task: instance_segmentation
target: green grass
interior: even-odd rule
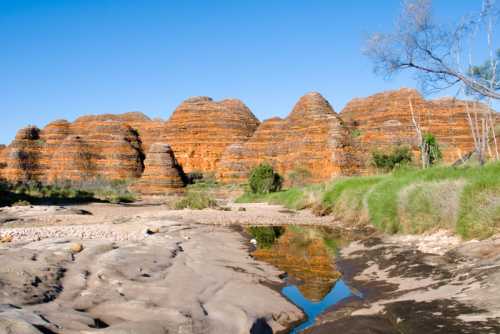
[[[174,204],[176,209],[183,209],[187,208],[191,209],[200,210],[207,208],[213,208],[217,206],[217,204],[215,200],[210,194],[205,191],[200,191],[188,190],[184,196]]]
[[[287,208],[297,210],[303,209],[311,206],[316,200],[315,196],[323,191],[324,186],[320,185],[312,185],[314,186],[300,187],[296,187],[277,192],[265,194],[256,194],[248,192],[245,193],[236,199],[236,203],[255,203],[264,202],[272,204],[279,204],[284,206]]]
[[[135,195],[127,189],[128,185],[128,181],[106,181],[102,179],[96,179],[88,181],[75,183],[68,182],[51,184],[44,184],[32,181],[18,184],[9,184],[5,182],[0,182],[0,205],[10,205],[19,201],[36,204],[76,203],[80,203],[96,201],[103,201],[113,203],[127,203],[135,201]]]
[[[466,239],[476,238],[483,239],[500,232],[500,163],[489,163],[484,166],[448,167],[439,166],[423,170],[411,168],[402,168],[386,175],[342,178],[334,181],[325,186],[312,186],[300,188],[293,188],[279,192],[265,195],[244,194],[237,202],[266,202],[280,204],[293,209],[314,206],[321,209],[316,212],[329,212],[337,218],[350,223],[370,223],[386,233],[421,233],[444,228],[454,231]]]

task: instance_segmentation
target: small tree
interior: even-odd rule
[[[283,179],[279,174],[275,172],[271,165],[263,163],[251,170],[249,179],[249,183],[250,189],[252,193],[260,194],[264,194],[281,190]]]
[[[455,86],[459,87],[458,94],[472,95],[479,99],[486,99],[491,107],[491,99],[500,100],[500,66],[497,66],[500,58],[493,45],[493,29],[500,13],[492,0],[484,0],[482,8],[477,15],[469,15],[463,18],[455,25],[448,26],[437,23],[432,15],[430,0],[405,0],[402,12],[392,33],[374,33],[369,37],[364,53],[373,60],[375,72],[389,77],[401,71],[413,71],[419,81],[424,92],[434,92]],[[491,135],[494,147],[494,158],[500,159],[495,132],[495,119],[490,111],[479,111],[475,103],[471,111],[467,102],[465,107],[476,151],[481,164],[485,163],[485,150],[492,151],[488,144]],[[487,44],[485,50],[489,55],[489,59],[479,66],[472,65],[472,46],[479,32],[485,33]]]
[[[425,156],[427,160],[426,162],[427,166],[429,166],[433,165],[437,162],[442,159],[442,153],[440,149],[436,138],[433,134],[429,133],[428,133],[424,135],[423,140],[422,146],[423,148],[423,152],[425,152]]]

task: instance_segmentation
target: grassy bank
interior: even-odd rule
[[[244,194],[237,202],[267,202],[281,204],[292,209],[300,209],[311,206],[317,214],[331,214],[348,223],[371,223],[381,230],[391,233],[420,233],[441,228],[452,230],[467,239],[474,238],[485,238],[500,231],[500,163],[492,163],[482,167],[436,167],[424,170],[402,169],[386,175],[342,178],[325,185],[290,189],[275,193],[263,195]]]
[[[36,182],[30,182],[14,184],[10,184],[5,182],[0,182],[0,205],[15,205],[46,204],[80,203],[100,201],[114,203],[124,203],[133,202],[135,198],[134,194],[127,190],[128,183],[124,181],[108,181],[97,179],[95,180],[77,183],[56,184],[46,185]]]

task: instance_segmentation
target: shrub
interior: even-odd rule
[[[207,208],[213,208],[217,206],[216,201],[208,193],[201,191],[188,191],[185,196],[175,203],[175,209],[183,209],[187,208],[199,210]]]
[[[204,178],[204,176],[202,172],[196,171],[194,171],[186,174],[186,178],[187,184],[194,184],[199,182],[203,180]]]
[[[290,186],[295,187],[299,186],[301,187],[306,185],[310,183],[312,175],[310,171],[308,169],[299,167],[291,171],[288,175],[288,181],[289,179]]]
[[[427,160],[428,165],[433,165],[442,158],[442,153],[440,149],[436,138],[433,134],[429,133],[428,133],[424,135],[423,142],[425,151],[428,161]]]
[[[15,206],[30,206],[31,204],[31,203],[25,200],[19,200],[17,201],[11,205]]]
[[[407,147],[403,147],[399,146],[394,149],[392,153],[388,154],[379,152],[373,152],[372,155],[374,165],[378,168],[386,171],[390,171],[397,167],[402,166],[408,164],[412,161],[412,155],[410,149]]]
[[[274,170],[268,163],[263,163],[251,170],[249,181],[249,186],[252,193],[257,194],[264,194],[281,190],[283,180],[281,176],[277,173]]]

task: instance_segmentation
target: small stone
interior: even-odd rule
[[[3,243],[8,243],[12,242],[13,238],[13,236],[11,235],[6,234],[6,235],[1,236],[0,238],[0,242]]]
[[[146,229],[145,235],[150,235],[155,234],[160,232],[160,228],[158,227],[154,228],[150,228]]]
[[[73,254],[81,252],[83,249],[83,245],[80,243],[74,243],[70,246],[70,250]]]

